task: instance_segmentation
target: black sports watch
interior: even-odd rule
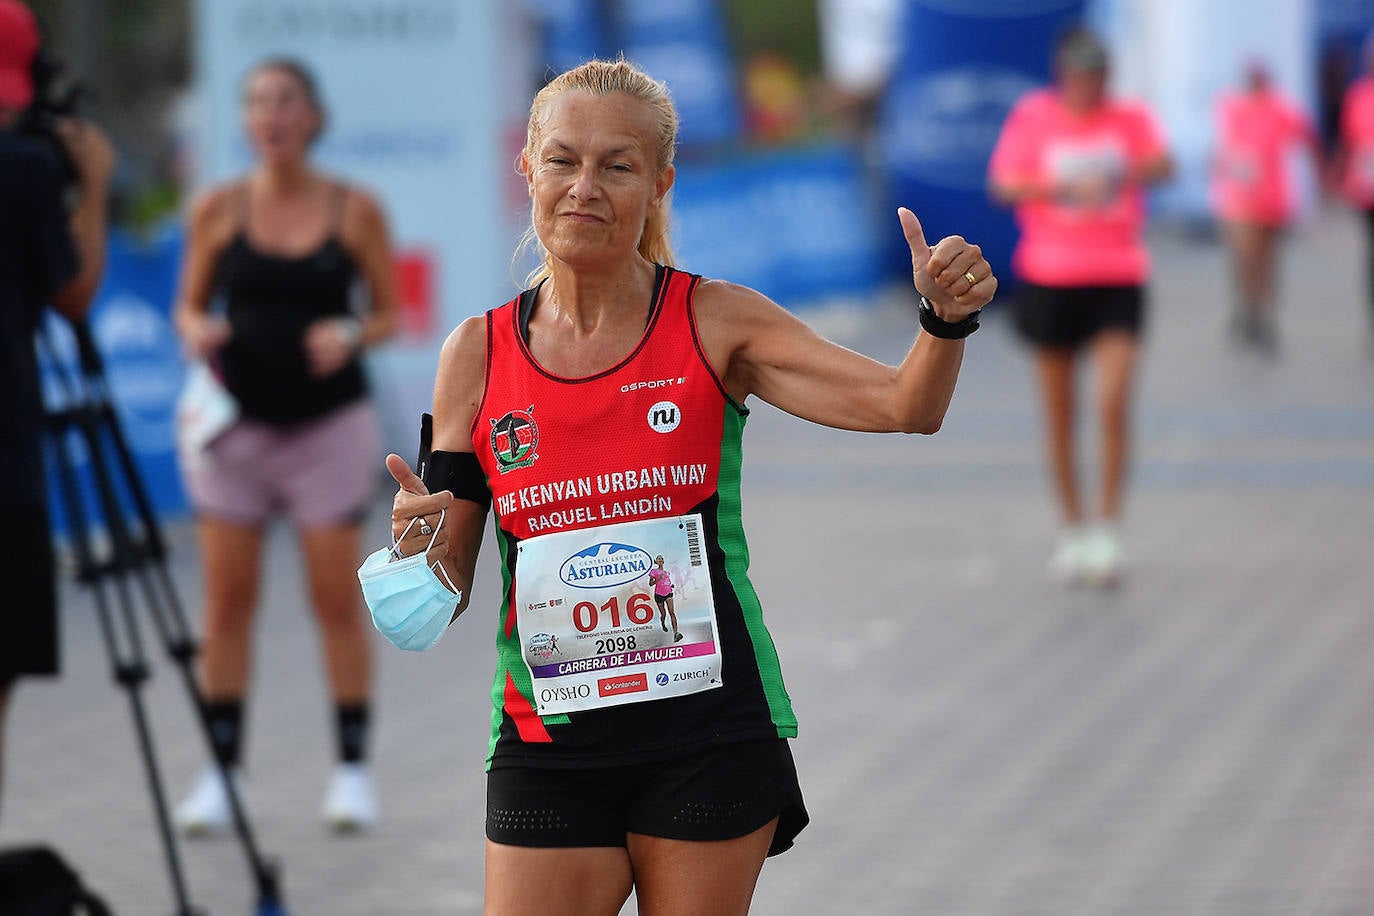
[[[946,322],[937,315],[931,303],[921,295],[918,307],[918,316],[922,328],[932,336],[943,339],[956,340],[966,338],[980,327],[979,317],[982,309],[977,310],[958,322]]]

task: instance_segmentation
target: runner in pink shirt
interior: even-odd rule
[[[683,637],[680,632],[674,606],[674,590],[671,576],[664,566],[664,556],[655,557],[655,566],[649,570],[648,575],[654,590],[654,597],[660,612],[661,624],[666,633],[668,616],[671,615],[674,642],[681,641]]]
[[[1055,54],[1056,86],[1027,93],[1009,113],[989,164],[990,191],[999,200],[1014,207],[1021,233],[1012,264],[1022,283],[1013,311],[1018,330],[1033,348],[1047,417],[1048,446],[1064,522],[1064,533],[1049,565],[1052,575],[1067,583],[1087,581],[1111,585],[1120,574],[1121,552],[1117,528],[1128,448],[1129,407],[1149,264],[1142,235],[1146,217],[1145,187],[1169,176],[1172,162],[1152,116],[1141,106],[1113,100],[1106,91],[1108,60],[1105,48],[1090,31],[1075,28],[1062,38]],[[1084,346],[1091,350],[1096,369],[1103,440],[1101,498],[1098,522],[1089,524],[1079,495],[1074,447],[1076,363]]]
[[[1365,41],[1364,54],[1366,73],[1349,86],[1343,100],[1340,123],[1341,155],[1344,165],[1342,190],[1350,204],[1364,212],[1368,229],[1368,277],[1370,306],[1374,309],[1374,33]]]
[[[1277,238],[1281,229],[1289,223],[1295,210],[1295,200],[1289,180],[1286,158],[1293,147],[1306,146],[1315,158],[1319,155],[1317,134],[1307,116],[1272,87],[1267,70],[1256,62],[1247,67],[1244,91],[1223,95],[1216,108],[1217,146],[1212,187],[1213,202],[1218,218],[1226,224],[1227,239],[1232,252],[1238,302],[1233,325],[1242,342],[1272,352],[1277,342],[1273,321]]]

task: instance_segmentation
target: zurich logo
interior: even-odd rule
[[[666,686],[669,682],[669,676],[665,673],[659,673],[655,679],[656,683],[661,686]]]
[[[614,587],[634,581],[647,573],[652,563],[650,555],[642,548],[618,543],[602,542],[587,548],[569,557],[560,567],[559,574],[561,581],[570,586],[589,589]]]

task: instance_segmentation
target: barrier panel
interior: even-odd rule
[[[1084,0],[905,0],[902,47],[894,77],[880,108],[879,141],[883,162],[888,171],[891,205],[905,205],[921,217],[928,239],[956,233],[979,243],[998,277],[1010,279],[1010,259],[1017,232],[1010,212],[992,202],[986,191],[986,167],[1002,125],[1012,106],[1026,91],[1049,82],[1051,52],[1060,32],[1084,17]],[[898,272],[909,260],[900,236],[883,250],[890,270]]]
[[[185,361],[170,316],[183,242],[180,230],[170,229],[147,241],[116,231],[110,235],[105,275],[87,320],[102,358],[118,418],[155,510],[161,514],[182,514],[188,509],[176,460],[173,423],[175,404],[185,376]],[[48,337],[62,366],[75,371],[78,364],[75,340],[66,322],[50,313],[45,318]],[[66,400],[52,365],[40,359],[40,371],[48,405],[62,405]],[[77,443],[78,467],[88,506],[99,506],[89,479],[89,466],[85,448]],[[63,522],[56,500],[57,485],[50,460],[48,477],[49,499],[55,525],[61,530]]]
[[[869,189],[859,153],[846,146],[826,146],[818,148],[759,154],[725,162],[681,165],[673,193],[673,240],[680,264],[690,271],[751,286],[790,308],[837,296],[860,296],[874,291],[880,280],[880,242],[875,220],[875,194]],[[888,227],[900,243],[902,237],[894,212]]]

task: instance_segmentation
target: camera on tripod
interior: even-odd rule
[[[13,126],[16,132],[37,140],[50,149],[60,165],[63,189],[63,201],[69,211],[74,209],[81,191],[80,175],[69,150],[59,134],[58,125],[62,120],[78,117],[92,93],[73,76],[63,61],[45,44],[35,54],[31,68],[34,91],[32,101]]]

